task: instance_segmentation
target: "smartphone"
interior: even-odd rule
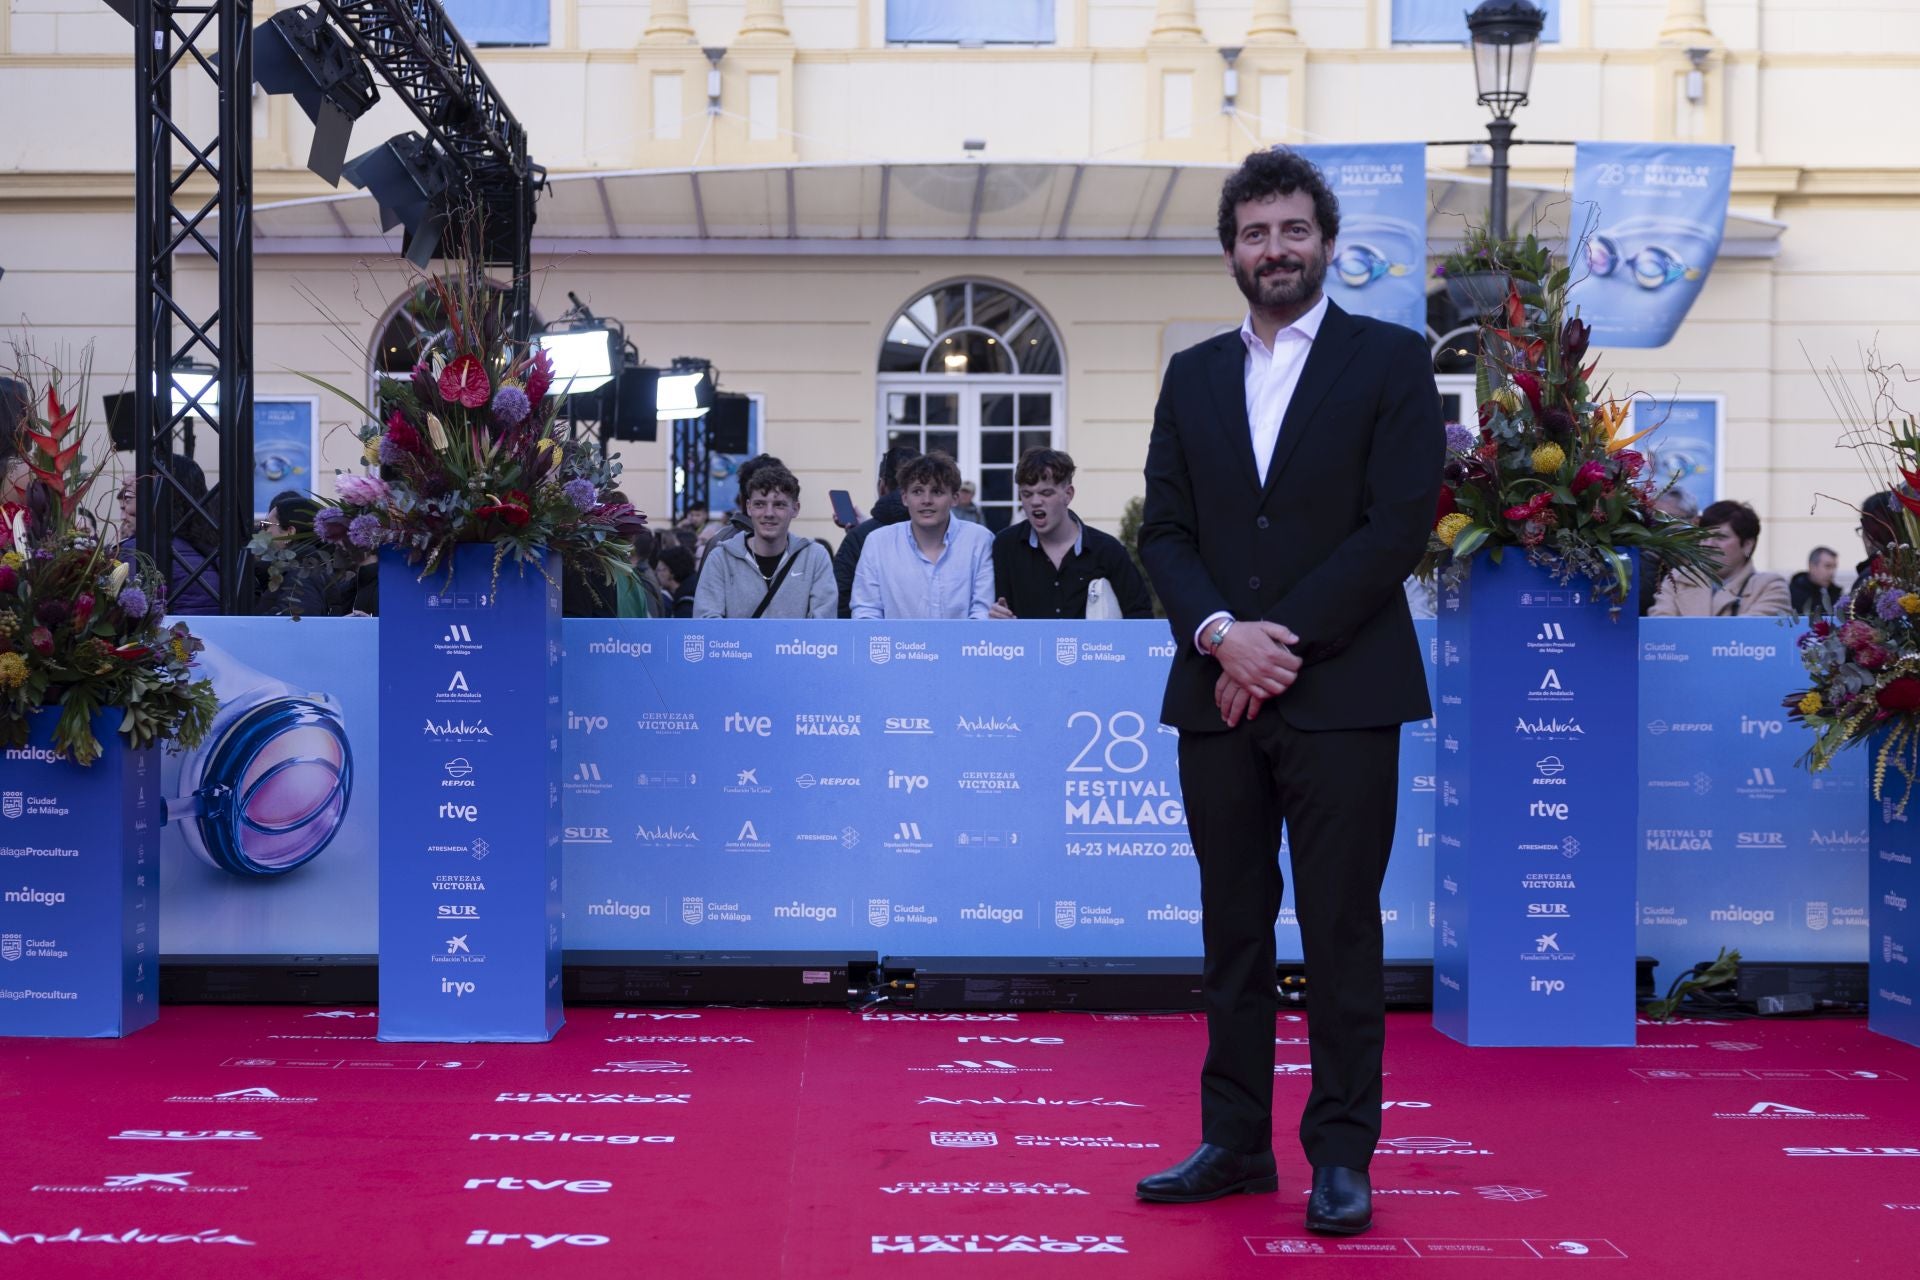
[[[835,518],[841,525],[849,527],[857,523],[854,506],[849,491],[837,489],[829,491],[829,498]]]

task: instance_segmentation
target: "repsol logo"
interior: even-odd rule
[[[772,909],[772,916],[777,919],[801,919],[813,921],[824,921],[836,919],[839,913],[836,906],[819,906],[803,903],[796,900],[786,905],[776,906]]]
[[[986,921],[1001,923],[1014,923],[1024,919],[1024,910],[1019,908],[1004,908],[981,903],[973,907],[961,908],[958,914],[961,920]]]
[[[839,649],[838,643],[828,643],[824,644],[805,641],[795,641],[774,644],[775,655],[807,657],[818,659],[825,659],[837,656]]]
[[[1726,923],[1765,924],[1773,923],[1777,915],[1772,909],[1755,909],[1729,904],[1726,908],[1709,910],[1710,921]]]
[[[57,891],[42,891],[23,885],[18,891],[6,891],[4,898],[5,902],[49,906],[63,904],[66,900],[66,893]]]
[[[1186,908],[1169,904],[1160,908],[1148,908],[1145,913],[1146,920],[1150,922],[1174,922],[1196,924],[1201,922],[1201,911],[1197,908]]]
[[[1760,661],[1774,658],[1778,653],[1775,645],[1760,645],[1737,641],[1728,644],[1711,646],[1710,651],[1711,655],[1718,658],[1745,659]]]
[[[961,646],[961,652],[963,656],[995,658],[1005,661],[1012,661],[1025,656],[1025,649],[1023,645],[1006,645],[988,641],[983,641]]]

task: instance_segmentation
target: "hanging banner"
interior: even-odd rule
[[[1582,249],[1574,255],[1569,301],[1593,329],[1592,344],[1599,347],[1654,348],[1668,344],[1700,292],[1719,249],[1726,220],[1734,158],[1732,146],[1580,142],[1576,148],[1573,224],[1591,227]]]
[[[1724,396],[1714,396],[1664,400],[1642,397],[1633,400],[1631,431],[1638,433],[1659,428],[1637,446],[1647,457],[1646,477],[1662,488],[1670,482],[1693,502],[1695,510],[1703,510],[1720,497],[1720,476],[1723,458]]]
[[[1345,310],[1398,324],[1424,334],[1426,330],[1426,214],[1425,145],[1418,143],[1301,146],[1294,149],[1319,167],[1340,204],[1340,228],[1326,281],[1327,294]]]

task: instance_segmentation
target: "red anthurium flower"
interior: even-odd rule
[[[1552,500],[1552,492],[1543,490],[1525,503],[1505,509],[1504,514],[1509,520],[1522,521],[1531,520],[1546,508]]]
[[[1442,485],[1439,492],[1435,517],[1435,523],[1458,510],[1454,492],[1450,486]]]
[[[110,651],[117,657],[129,662],[137,662],[147,657],[152,652],[148,646],[140,644],[127,644],[115,648]]]
[[[519,527],[527,524],[531,518],[529,498],[522,490],[511,490],[499,502],[476,508],[475,514],[482,517],[496,516],[508,525]]]
[[[445,368],[438,379],[438,389],[443,399],[450,403],[457,403],[467,408],[476,409],[486,405],[493,392],[484,365],[473,355],[463,355]]]

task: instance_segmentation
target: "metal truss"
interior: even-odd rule
[[[253,389],[251,0],[209,0],[193,5],[172,0],[133,0],[140,130],[136,159],[135,249],[140,291],[136,325],[135,392],[136,546],[153,558],[175,601],[197,585],[216,592],[222,613],[245,612],[251,595],[244,550],[252,529]],[[171,454],[185,453],[197,423],[213,425],[218,438],[218,481],[210,495],[198,499],[179,483],[170,464]],[[175,580],[173,537],[202,520],[219,534],[214,553]],[[202,289],[176,290],[175,253],[195,248],[216,264],[218,285],[209,306]],[[215,114],[174,109],[176,71],[187,85],[211,84],[217,101]],[[190,395],[177,392],[174,371],[185,365],[197,369]],[[186,158],[178,174],[173,170],[176,145]]]
[[[135,372],[136,545],[174,582],[174,535],[204,521],[217,534],[215,554],[187,571],[172,591],[174,600],[197,584],[216,589],[222,613],[247,613],[253,592],[246,547],[254,529],[253,448],[252,0],[109,0],[135,26],[138,123],[135,232],[139,295]],[[413,113],[459,175],[456,216],[478,213],[485,234],[468,265],[510,267],[514,336],[529,337],[532,207],[545,172],[528,158],[526,134],[436,0],[316,0],[319,6]],[[218,480],[209,496],[198,500],[173,476],[170,455],[188,452],[197,424],[213,426],[218,438]],[[202,289],[176,288],[175,255],[196,250],[213,263],[218,283],[210,306]],[[185,102],[210,85],[218,102],[215,114],[175,109],[176,87]],[[174,371],[186,365],[197,370],[191,394],[176,392]],[[175,173],[176,150],[186,161]]]
[[[516,120],[469,47],[435,0],[314,0],[392,90],[409,107],[427,135],[454,164],[466,189],[460,193],[471,212],[479,216],[484,233],[476,265],[509,267],[512,273],[510,313],[517,338],[526,339],[530,322],[531,233],[534,220],[533,199],[546,171],[530,161],[524,127]]]

